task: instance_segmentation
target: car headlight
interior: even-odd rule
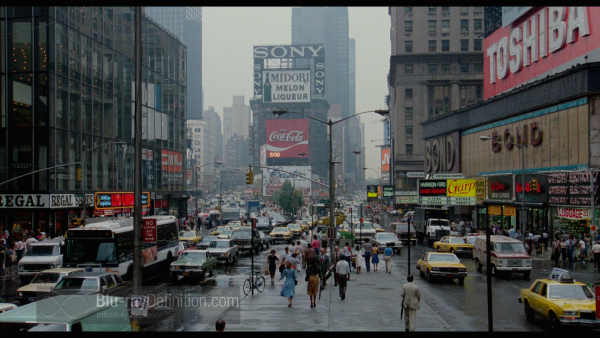
[[[526,266],[530,266],[531,264],[531,260],[526,260],[525,263]]]
[[[20,270],[24,270],[24,266],[23,265],[19,265],[18,269]]]
[[[23,296],[23,292],[17,292],[17,294],[20,298],[21,297]]]
[[[441,269],[438,267],[434,267],[433,266],[432,271],[438,271]]]
[[[504,264],[504,261],[503,260],[498,260],[497,262],[499,266],[500,264],[500,266]]]
[[[226,252],[222,254],[224,255],[222,256],[227,257],[228,255],[228,253]]]
[[[179,268],[179,266],[171,266],[171,269],[174,270],[178,270]]]
[[[565,311],[564,314],[566,316],[578,316],[578,311],[574,310],[572,311]]]

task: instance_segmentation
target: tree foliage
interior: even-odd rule
[[[277,202],[284,211],[288,213],[293,213],[303,206],[304,202],[303,196],[301,191],[295,189],[289,180],[285,180],[280,191],[278,195]]]

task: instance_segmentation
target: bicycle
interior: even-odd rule
[[[256,276],[252,282],[252,275],[249,276],[245,281],[243,285],[243,291],[246,296],[250,293],[252,289],[256,289],[260,294],[264,291],[266,282],[265,278],[262,276],[260,271],[253,271]]]

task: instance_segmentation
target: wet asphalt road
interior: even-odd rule
[[[251,255],[243,254],[234,266],[219,265],[212,276],[202,281],[185,278],[176,283],[161,275],[148,276],[144,281],[143,293],[150,295],[151,318],[140,321],[143,331],[165,330],[191,331],[214,330],[214,322],[225,315],[236,306],[235,302],[243,302],[246,297],[242,292],[241,287],[251,268]],[[419,286],[423,301],[433,308],[450,326],[453,331],[488,331],[486,275],[485,267],[482,273],[476,271],[474,261],[469,257],[460,257],[462,263],[467,267],[468,274],[463,287],[455,281],[438,281],[430,282],[420,277],[415,266],[417,260],[426,252],[434,250],[430,247],[419,245],[411,247],[410,271],[415,277],[415,284]],[[528,288],[535,279],[547,277],[555,263],[548,260],[534,260],[532,273],[529,280],[524,279],[520,274],[515,274],[493,279],[493,314],[495,331],[548,331],[548,322],[536,316],[534,322],[527,322],[523,312],[523,305],[518,303],[517,298],[522,288]],[[600,283],[600,274],[593,271],[593,263],[566,265],[559,263],[559,267],[568,269],[576,280],[586,283]],[[11,279],[5,273],[0,280],[0,297],[5,301],[13,301],[16,290],[20,284],[14,269]],[[406,243],[401,256],[393,256],[393,273],[405,282],[409,267]],[[268,253],[273,248],[281,255],[286,244],[277,244],[255,256],[255,270],[264,270]],[[173,304],[173,299],[206,299],[205,304],[186,306],[178,306]],[[231,304],[210,304],[211,299],[227,299],[233,300]],[[379,265],[380,272],[385,269],[384,264]],[[365,295],[365,302],[369,302],[369,295]],[[384,291],[398,293],[400,284],[397,290]],[[299,325],[298,330],[307,330]],[[265,312],[265,319],[270,315]],[[367,270],[363,266],[363,274]]]

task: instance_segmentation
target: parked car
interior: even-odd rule
[[[179,236],[179,240],[187,242],[191,245],[195,245],[199,242],[200,242],[202,238],[198,231],[196,230],[192,230],[194,231],[180,231]]]
[[[586,284],[572,280],[569,272],[565,270],[554,268],[547,279],[536,279],[528,289],[521,289],[518,301],[524,305],[525,315],[528,321],[532,321],[536,315],[549,320],[551,330],[557,330],[564,326],[583,326],[600,327],[600,321],[596,319],[596,303],[594,294]]]
[[[231,264],[235,264],[238,254],[238,246],[234,244],[232,240],[228,239],[219,239],[211,242],[207,250],[212,256],[216,258],[218,262],[225,262],[228,266]]]
[[[395,234],[388,232],[381,233],[377,233],[373,236],[372,240],[372,244],[376,244],[381,253],[387,247],[387,243],[391,243],[391,248],[399,254],[401,254],[401,250],[403,247],[402,243]]]
[[[0,303],[0,314],[4,313],[5,312],[9,311],[18,307],[16,304],[10,303]]]
[[[196,249],[201,250],[206,250],[211,242],[218,239],[218,236],[216,235],[212,235],[210,236],[206,236],[202,239],[203,240],[196,245]]]
[[[466,239],[462,237],[444,236],[441,240],[434,243],[433,248],[439,251],[449,252],[458,255],[462,254],[467,255],[473,257],[473,245],[469,243]]]
[[[21,259],[18,264],[18,274],[22,285],[26,285],[39,273],[44,270],[62,267],[63,261],[63,257],[61,249],[64,244],[63,240],[53,240],[55,239],[32,243],[29,247],[29,249]]]
[[[24,305],[37,299],[45,295],[53,290],[63,277],[79,273],[83,273],[86,271],[81,268],[57,268],[42,271],[33,278],[30,284],[22,286],[16,291],[16,300],[18,300],[20,305]]]
[[[464,280],[467,275],[467,269],[460,261],[455,254],[449,253],[427,252],[418,261],[416,267],[419,272],[421,277],[425,277],[430,282],[435,278],[444,278],[457,279],[460,285],[464,285]]]
[[[173,282],[177,282],[179,276],[186,277],[199,277],[202,281],[206,276],[207,271],[211,277],[213,275],[213,271],[217,263],[217,259],[207,250],[189,250],[182,253],[177,260],[170,265],[170,271]]]
[[[126,298],[106,296],[96,294],[74,297],[63,294],[52,299],[44,299],[34,303],[12,309],[3,313],[0,308],[0,327],[3,332],[48,331],[132,331]],[[107,318],[102,320],[99,318]]]
[[[52,291],[48,293],[48,297],[52,297],[60,295],[81,295],[98,294],[111,295],[115,293],[120,292],[131,284],[123,281],[119,275],[113,272],[85,272],[70,275],[64,277],[60,280]]]
[[[505,236],[495,235],[490,235],[491,249],[491,262],[492,266],[487,268],[491,269],[492,276],[497,276],[501,273],[505,273],[518,272],[523,274],[524,278],[529,278],[532,267],[532,261],[525,248],[522,242],[516,239]],[[486,236],[477,236],[473,250],[473,254],[478,272],[482,272],[482,267],[486,265],[487,259]]]

